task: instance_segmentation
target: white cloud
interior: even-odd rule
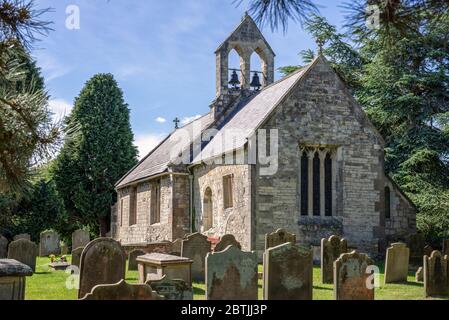
[[[158,145],[166,136],[166,134],[161,133],[163,134],[144,134],[136,135],[135,141],[134,143],[138,149],[139,151],[139,159],[142,159],[144,157]]]
[[[185,117],[181,120],[181,124],[184,125],[185,125],[201,117],[201,115],[194,115],[196,116],[189,117]]]
[[[72,71],[71,67],[60,62],[55,58],[47,54],[38,51],[36,58],[38,66],[42,69],[45,81],[48,82],[57,79],[66,75]]]
[[[56,121],[62,120],[65,116],[69,115],[73,107],[73,105],[67,101],[63,99],[53,99],[49,101],[49,107],[53,114],[53,119]]]
[[[161,123],[165,123],[166,121],[166,119],[162,117],[158,117],[154,120],[156,120],[156,122]]]

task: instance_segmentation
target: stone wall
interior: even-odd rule
[[[212,189],[213,227],[207,235],[214,237],[219,237],[225,234],[233,234],[238,242],[242,245],[242,250],[251,250],[251,207],[250,196],[251,192],[250,183],[250,165],[215,165],[207,166],[201,165],[194,168],[194,201],[195,219],[196,231],[204,232],[209,230],[202,230],[201,220],[203,215],[203,200],[205,192],[208,187]],[[233,207],[224,209],[223,194],[223,177],[230,174],[234,174],[233,197]]]
[[[320,57],[262,127],[262,129],[279,129],[279,162],[277,174],[265,177],[260,175],[260,167],[258,163],[254,179],[256,220],[255,225],[256,232],[255,247],[260,253],[264,246],[264,235],[280,227],[297,234],[298,242],[318,245],[321,238],[335,233],[346,237],[350,246],[372,253],[377,251],[379,240],[385,236],[382,226],[384,176],[383,171],[383,140],[370,123],[361,109],[357,106],[341,81],[326,61]],[[300,145],[336,148],[334,210],[332,217],[313,217],[300,215],[300,190],[299,185]]]

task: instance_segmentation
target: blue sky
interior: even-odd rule
[[[50,105],[57,119],[69,113],[74,100],[87,80],[97,73],[113,73],[123,91],[125,99],[131,109],[131,123],[136,142],[142,157],[161,139],[173,129],[173,120],[176,116],[185,121],[209,111],[209,105],[215,95],[215,60],[214,51],[236,26],[245,12],[247,0],[239,8],[230,0],[60,0],[37,0],[37,6],[50,7],[54,10],[44,17],[54,22],[53,31],[39,42],[33,54],[42,70],[51,98]],[[267,26],[261,30],[276,53],[276,68],[285,65],[300,64],[298,52],[305,49],[316,49],[316,44],[296,23],[290,23],[286,35],[282,31],[272,32]],[[343,1],[317,0],[321,14],[338,27],[342,25],[344,17],[343,9],[339,7]],[[66,8],[74,4],[80,9],[80,28],[73,30],[66,29]]]

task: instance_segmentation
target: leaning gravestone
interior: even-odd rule
[[[72,254],[71,265],[73,265],[79,267],[80,267],[80,261],[82,252],[84,248],[85,247],[79,247],[73,250],[72,249]]]
[[[313,282],[313,251],[309,248],[290,243],[286,243],[275,247],[270,248],[265,252],[264,281],[263,285],[264,299],[269,300],[312,300]]]
[[[329,239],[321,239],[321,279],[323,284],[329,283],[333,283],[334,279],[333,278],[334,271],[333,267],[334,261],[339,258],[341,254],[348,252],[347,241],[333,234]]]
[[[8,249],[8,259],[13,259],[18,261],[29,266],[34,272],[36,268],[36,260],[38,252],[38,248],[36,244],[28,240],[24,239],[20,239],[10,243]]]
[[[7,253],[8,241],[4,236],[0,234],[0,259],[3,259],[7,257]]]
[[[85,247],[90,241],[90,235],[87,231],[80,229],[78,229],[72,233],[72,249],[75,249],[79,247]]]
[[[449,293],[449,274],[448,255],[442,256],[441,252],[437,251],[433,251],[430,257],[426,255],[423,260],[424,264],[424,285],[426,297],[437,296],[447,296]]]
[[[61,253],[60,248],[60,238],[58,233],[52,230],[43,231],[40,235],[39,254],[41,257],[45,257],[51,255],[51,254],[58,255]]]
[[[227,235],[222,236],[219,241],[216,245],[214,249],[215,252],[223,251],[224,250],[230,245],[232,245],[240,249],[241,249],[241,246],[239,242],[235,239],[234,235],[230,234],[225,234]]]
[[[184,280],[180,279],[167,279],[165,275],[162,279],[158,280],[147,280],[146,284],[150,285],[152,289],[156,291],[158,295],[164,296],[166,300],[193,300],[193,290]]]
[[[373,262],[366,254],[354,252],[342,254],[334,263],[334,296],[335,300],[374,300],[374,286],[370,287],[367,286],[368,278],[372,275],[367,272],[367,267],[374,264]]]
[[[136,260],[138,256],[144,255],[147,253],[144,251],[139,249],[135,249],[135,250],[130,251],[128,255],[128,270],[133,271],[139,270],[138,269],[138,264]]]
[[[19,234],[14,236],[13,239],[14,241],[17,240],[23,239],[31,241],[31,238],[29,234],[25,233],[21,234]]]
[[[282,229],[277,229],[275,232],[268,234],[265,235],[265,251],[269,248],[277,246],[287,242],[296,243],[296,235],[288,232],[286,230]]]
[[[232,246],[228,246],[224,251],[209,253],[206,258],[206,300],[257,300],[258,296],[258,261],[256,252],[242,252],[239,248]]]
[[[122,279],[118,283],[114,284],[106,284],[98,285],[93,288],[90,293],[86,294],[81,300],[105,300],[109,301],[120,300],[161,300],[164,298],[155,293],[149,285],[145,284],[130,284],[126,283],[126,281]]]
[[[181,256],[184,257],[189,258],[193,260],[192,267],[192,280],[200,282],[204,282],[205,278],[205,258],[207,254],[211,251],[211,245],[206,236],[205,236],[200,233],[195,233],[190,235],[189,235],[184,239],[182,240],[181,251]]]
[[[424,277],[423,272],[423,267],[419,267],[415,274],[415,278],[416,282],[423,282]]]
[[[404,243],[393,243],[387,250],[385,266],[385,284],[389,283],[400,282],[406,282],[408,274],[409,260],[410,251]]]
[[[120,244],[120,243],[110,238],[99,238],[90,242],[84,249],[81,255],[80,268],[80,280],[78,298],[82,298],[93,289],[96,285],[105,284],[114,284],[125,278],[126,258],[125,253]]]

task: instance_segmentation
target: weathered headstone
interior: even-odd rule
[[[426,297],[437,296],[447,296],[449,293],[449,272],[448,257],[447,255],[443,256],[440,251],[433,251],[431,256],[424,256],[424,285]]]
[[[146,254],[145,251],[137,249],[130,251],[130,253],[128,255],[128,270],[133,271],[139,270],[138,269],[138,265],[136,260],[138,256],[144,255]]]
[[[150,285],[152,289],[156,291],[159,295],[164,296],[166,300],[193,300],[193,290],[184,280],[180,279],[168,279],[164,276],[161,280],[150,280],[145,283]]]
[[[80,229],[78,229],[72,233],[72,249],[75,249],[79,247],[85,247],[90,241],[90,235],[87,231]]]
[[[233,246],[229,246],[224,250],[219,252],[209,253],[206,258],[206,300],[257,300],[258,296],[258,261],[256,252],[243,252],[238,248]]]
[[[283,243],[285,244],[270,248],[265,252],[264,279],[263,289],[264,291],[264,299],[269,300],[312,300],[313,282],[313,254],[312,249],[290,243]]]
[[[443,241],[443,255],[449,255],[449,239],[447,239]]]
[[[393,243],[387,250],[385,266],[385,283],[403,282],[407,281],[409,262],[409,257],[410,251],[404,243]]]
[[[69,250],[67,245],[65,243],[61,243],[60,245],[60,249],[61,255],[67,255]]]
[[[72,254],[71,265],[73,265],[79,267],[80,267],[80,261],[82,252],[84,248],[85,247],[79,247],[74,250],[72,250]]]
[[[172,255],[176,255],[180,256],[181,254],[182,239],[178,238],[179,239],[174,240],[172,244],[172,248],[171,253]]]
[[[290,242],[294,244],[296,243],[296,235],[288,232],[286,230],[282,229],[277,229],[276,231],[265,235],[265,251],[269,248],[277,246],[284,243]]]
[[[366,254],[354,252],[342,254],[334,263],[334,296],[335,300],[374,300],[374,285],[368,286],[369,278],[372,274],[367,273],[367,267],[374,264],[373,262]]]
[[[0,259],[0,301],[5,300],[24,300],[25,294],[25,276],[31,276],[33,272],[30,267],[26,265],[15,260],[9,259]]]
[[[117,300],[160,300],[164,299],[163,297],[158,295],[149,285],[145,284],[130,284],[126,283],[126,281],[122,279],[118,283],[114,284],[106,284],[98,285],[93,288],[90,293],[86,294],[81,300],[108,300],[112,301]]]
[[[0,259],[3,259],[7,257],[7,253],[8,241],[4,236],[0,234]]]
[[[339,237],[333,234],[329,239],[321,239],[321,277],[322,283],[333,283],[334,279],[333,278],[334,271],[333,266],[335,261],[339,258],[342,253],[347,253],[348,249],[346,240]]]
[[[214,249],[215,252],[223,251],[225,249],[230,245],[232,245],[240,249],[241,249],[241,246],[239,242],[235,239],[234,235],[230,234],[225,234],[227,235],[222,236],[219,241],[216,245]]]
[[[192,269],[192,280],[200,282],[204,282],[205,278],[205,258],[207,254],[211,251],[211,245],[206,236],[205,236],[200,233],[196,233],[189,235],[184,239],[182,240],[181,251],[181,256],[189,258],[193,260]]]
[[[410,235],[407,239],[407,246],[410,250],[410,260],[411,264],[417,265],[421,265],[424,254],[425,240],[424,235],[420,233]]]
[[[424,274],[423,267],[419,267],[415,274],[415,278],[416,282],[423,282],[424,280],[423,281],[424,277]]]
[[[41,257],[45,257],[51,255],[51,254],[58,255],[61,253],[60,248],[60,238],[58,233],[52,230],[43,231],[40,235],[39,254]]]
[[[25,239],[20,239],[10,243],[8,249],[8,259],[13,259],[18,261],[29,266],[34,272],[36,268],[36,260],[38,252],[38,248],[35,243]]]
[[[99,238],[90,242],[84,249],[81,255],[80,268],[80,280],[78,298],[82,298],[93,289],[96,285],[105,284],[114,284],[125,278],[126,257],[120,243],[110,238]]]
[[[29,234],[25,233],[21,234],[19,234],[14,236],[13,239],[13,241],[23,239],[31,241],[31,238]]]

